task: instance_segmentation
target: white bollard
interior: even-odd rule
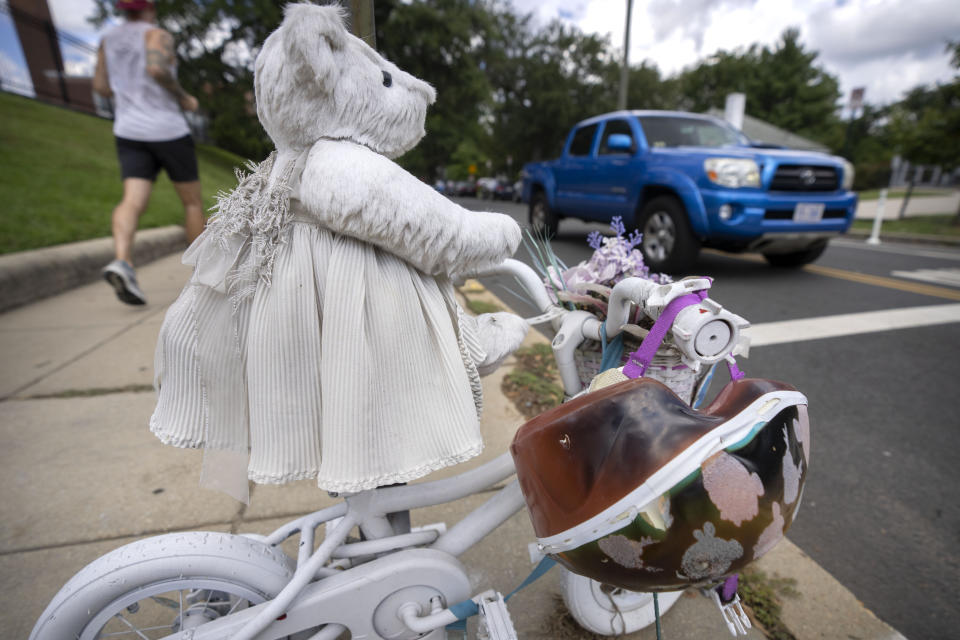
[[[879,194],[877,203],[875,216],[870,237],[866,241],[867,244],[875,245],[880,244],[880,232],[884,211],[887,193],[887,189],[882,189]]]

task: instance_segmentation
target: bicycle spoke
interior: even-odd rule
[[[141,631],[121,614],[117,614],[115,617],[125,624],[135,633],[143,640],[150,640],[148,636],[144,635]]]
[[[243,599],[238,597],[236,601],[230,609],[225,615],[229,615],[233,613],[236,609],[243,601]]]
[[[117,631],[99,635],[98,638],[106,638],[125,635],[129,635],[132,632],[129,630],[125,630],[123,631]],[[147,632],[157,630],[168,630],[172,627],[169,625],[163,625],[161,626],[156,626],[137,629],[134,629],[135,633],[136,631]]]

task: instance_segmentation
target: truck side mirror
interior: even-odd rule
[[[633,141],[630,135],[622,134],[612,134],[607,138],[606,147],[608,152],[616,152],[631,153],[633,150]]]

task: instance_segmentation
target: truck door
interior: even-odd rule
[[[555,208],[562,214],[585,218],[592,218],[591,212],[595,213],[589,193],[596,175],[596,167],[592,156],[599,126],[595,123],[580,127],[574,131],[566,151],[554,167],[556,186]]]
[[[622,216],[626,224],[632,223],[633,213],[630,209],[630,187],[639,168],[636,153],[639,146],[636,134],[627,119],[616,118],[606,121],[602,129],[595,164],[597,170],[592,187],[595,209],[601,214],[604,221],[610,220],[615,216]],[[608,148],[609,137],[614,134],[627,135],[633,142],[632,150],[628,151]]]

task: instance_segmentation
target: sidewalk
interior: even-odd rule
[[[162,446],[148,431],[147,422],[155,402],[151,387],[154,343],[165,312],[190,274],[173,254],[141,268],[137,274],[151,304],[138,308],[122,305],[103,282],[86,285],[0,315],[0,345],[5,363],[0,375],[0,586],[11,602],[0,615],[6,638],[25,638],[48,601],[75,572],[100,555],[137,538],[173,530],[201,530],[268,533],[287,520],[328,504],[329,498],[309,480],[281,487],[254,486],[249,508],[224,495],[198,488],[200,457],[197,452]],[[797,638],[901,638],[899,634],[866,610],[850,592],[787,540],[758,563],[765,573],[795,580],[796,597],[783,597],[782,620]],[[477,592],[491,587],[507,593],[532,570],[526,546],[534,538],[526,512],[520,512],[463,557]],[[588,638],[593,636],[563,623],[557,568],[511,601],[511,611],[521,639]],[[485,408],[483,426],[486,448],[480,459],[430,475],[429,479],[460,472],[503,453],[523,418],[500,392],[500,383],[510,364],[484,380]],[[698,593],[688,592],[663,618],[663,633],[670,640],[730,637],[713,605]],[[414,524],[456,520],[489,497],[480,494],[453,504],[414,512]],[[653,629],[628,636],[645,640],[655,638]],[[755,628],[748,637],[759,640],[764,636]],[[527,341],[544,340],[533,331]]]
[[[950,214],[956,212],[960,203],[960,189],[946,195],[922,195],[911,197],[905,212],[905,217],[936,214]],[[858,204],[855,215],[856,219],[872,219],[876,216],[878,200],[860,200]],[[884,208],[883,216],[884,220],[890,220],[897,219],[903,202],[903,197],[887,198]]]

